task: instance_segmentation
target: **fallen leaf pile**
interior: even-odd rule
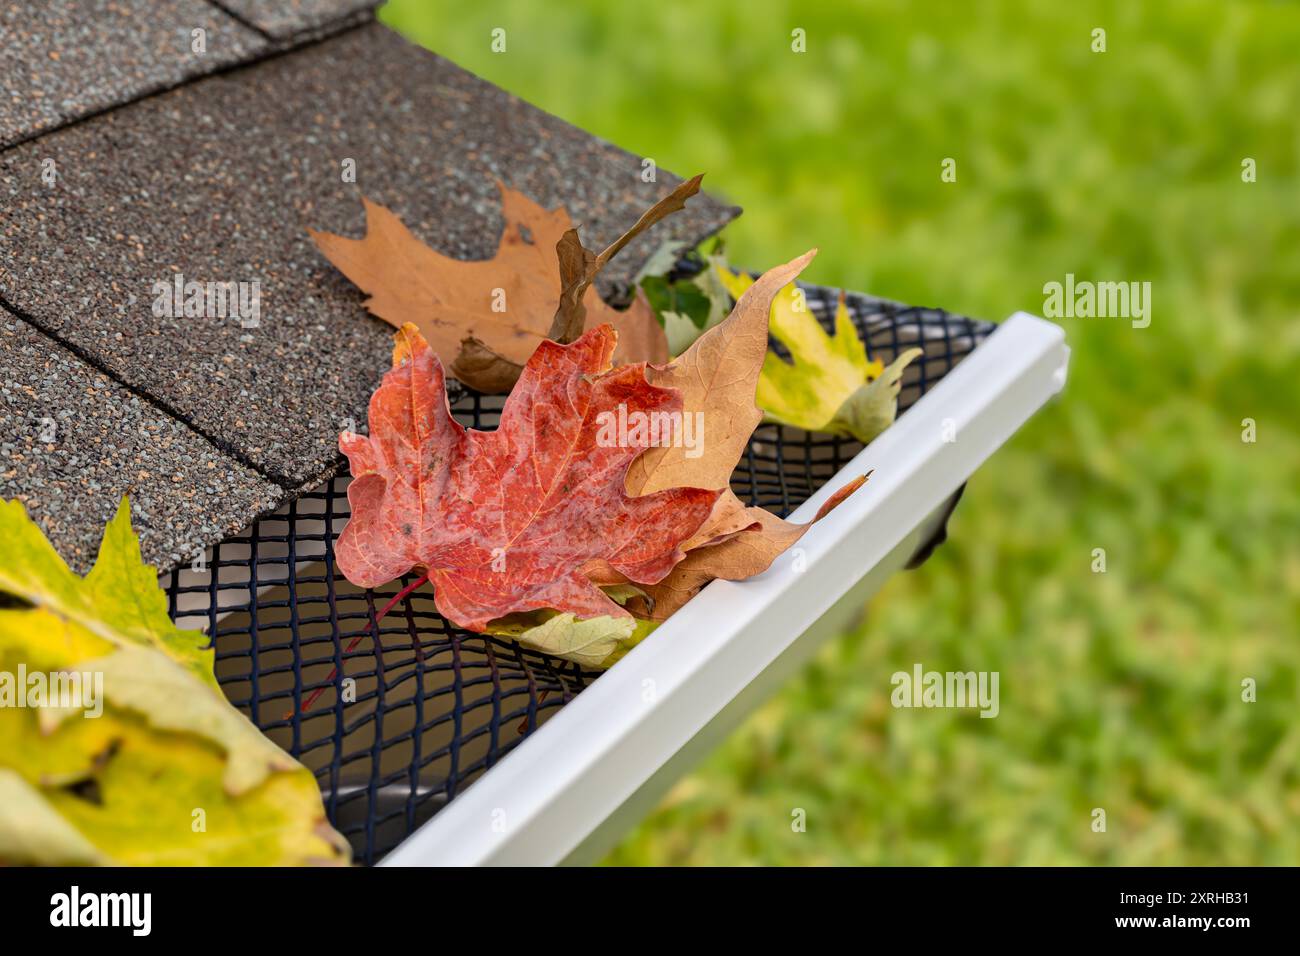
[[[902,370],[916,353],[906,353],[887,369],[869,360],[842,304],[835,337],[828,337],[801,302],[793,281],[815,253],[811,252],[752,281],[727,269],[717,245],[699,277],[668,281],[684,245],[666,241],[637,276],[637,297],[625,313],[610,308],[594,291],[593,280],[622,247],[698,193],[698,175],[652,206],[633,227],[599,254],[585,248],[564,209],[549,210],[499,184],[506,225],[494,258],[476,263],[451,259],[422,244],[390,211],[366,200],[367,234],[358,240],[312,231],[319,249],[364,292],[371,312],[398,327],[392,366],[369,404],[369,436],[344,433],[339,442],[352,470],[351,517],[336,545],[337,566],[357,586],[376,587],[414,570],[421,576],[402,593],[429,582],[442,616],[468,630],[499,634],[591,667],[608,666],[713,579],[740,580],[763,572],[808,529],[741,502],[730,489],[730,478],[758,423],[768,420],[868,439],[892,421]],[[453,419],[446,399],[444,365],[462,382],[483,392],[509,392],[496,432],[467,431]],[[702,441],[664,441],[642,432],[601,441],[602,420],[641,417],[677,418],[678,440],[688,422]],[[769,331],[790,348],[793,365],[768,352]],[[862,484],[860,479],[837,491],[822,514]]]
[[[569,343],[583,331],[610,324],[618,333],[617,363],[667,361],[668,347],[663,328],[640,291],[625,312],[606,305],[591,283],[597,274],[625,245],[698,192],[701,176],[682,183],[598,256],[583,247],[565,209],[547,210],[521,193],[499,183],[505,225],[495,257],[481,261],[466,261],[444,256],[423,243],[389,210],[364,198],[367,234],[356,240],[313,230],[308,231],[323,254],[356,285],[370,295],[365,305],[374,314],[398,328],[412,323],[461,382],[484,393],[509,392],[524,364],[544,338]]]
[[[0,864],[75,865],[287,865],[348,863],[349,845],[327,824],[314,775],[277,747],[226,701],[213,675],[213,654],[203,633],[176,629],[154,571],[143,563],[125,499],[106,530],[94,568],[82,579],[70,570],[17,501],[0,502],[0,593],[8,598],[0,608],[0,793]],[[27,700],[35,679],[52,686],[50,674],[102,675],[102,714],[93,717],[67,699]]]
[[[451,418],[442,365],[417,328],[405,325],[397,334],[392,367],[370,401],[368,437],[344,432],[339,441],[355,477],[349,489],[351,516],[335,548],[339,568],[354,585],[373,588],[417,569],[433,584],[435,604],[448,621],[470,630],[511,635],[526,644],[590,666],[607,666],[712,579],[744,579],[763,571],[807,529],[745,504],[729,490],[730,477],[762,415],[754,399],[765,356],[771,300],[812,260],[811,252],[764,275],[741,295],[730,315],[669,364],[610,366],[618,335],[607,325],[589,330],[571,345],[542,340],[507,399],[496,432],[468,431]],[[683,443],[657,444],[631,433],[612,443],[600,441],[602,421],[620,413],[662,413],[703,418],[702,440],[695,456]],[[860,486],[861,478],[838,492],[822,514]]]
[[[868,357],[866,346],[858,335],[841,293],[836,312],[834,335],[829,335],[817,320],[800,290],[792,283],[782,288],[773,300],[770,331],[790,352],[790,363],[771,351],[765,358],[757,385],[757,400],[767,420],[811,431],[852,437],[865,444],[871,441],[894,421],[904,369],[923,352],[919,347],[902,351],[888,367]],[[740,298],[755,281],[718,263],[709,263],[733,297]]]

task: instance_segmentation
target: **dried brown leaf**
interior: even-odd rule
[[[363,198],[368,226],[364,238],[356,239],[308,230],[321,252],[369,297],[365,303],[370,312],[398,328],[409,321],[417,326],[436,354],[463,371],[462,382],[484,391],[508,391],[511,369],[521,369],[556,321],[560,266],[556,246],[573,225],[565,209],[548,210],[499,182],[505,226],[495,255],[488,260],[465,261],[445,256],[423,243],[389,209]],[[663,362],[668,358],[666,338],[647,301],[639,296],[625,312],[607,305],[588,282],[578,293],[586,330],[608,323],[621,333],[615,365],[641,361]],[[471,337],[478,343],[464,361],[458,361],[464,339]]]
[[[689,550],[685,559],[678,563],[665,579],[655,584],[641,586],[649,598],[641,612],[650,619],[662,621],[677,610],[713,579],[743,580],[766,571],[777,557],[791,547],[816,523],[864,484],[868,476],[860,476],[836,491],[817,513],[812,522],[805,524],[790,523],[761,508],[741,506],[740,519],[750,521],[750,529],[729,536],[720,542]]]

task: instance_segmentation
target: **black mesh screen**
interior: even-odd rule
[[[170,573],[168,587],[172,615],[184,626],[201,627],[214,638],[218,677],[226,693],[265,733],[315,771],[331,821],[353,843],[358,863],[375,863],[599,675],[503,641],[453,628],[437,612],[427,586],[405,598],[376,626],[377,615],[411,578],[369,591],[354,587],[334,571],[332,544],[347,517],[346,477],[337,477],[215,548],[207,561]],[[991,324],[850,293],[847,306],[871,353],[888,363],[900,349],[917,345],[926,353],[907,369],[899,411],[907,409],[994,329]],[[784,515],[803,502],[861,449],[852,441],[766,424],[758,428],[732,479],[740,498]],[[452,407],[466,426],[495,428],[503,399],[458,390]],[[804,285],[813,313],[830,330],[838,292]]]

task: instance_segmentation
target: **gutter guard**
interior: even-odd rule
[[[1064,387],[1069,353],[1060,327],[1018,312],[791,516],[808,522],[831,491],[857,475],[872,472],[872,480],[804,535],[800,545],[808,573],[795,573],[789,552],[764,574],[744,582],[715,581],[611,669],[385,859],[383,865],[543,865],[592,862],[647,810],[688,766],[741,720],[923,545],[945,509],[945,502],[1035,411]]]

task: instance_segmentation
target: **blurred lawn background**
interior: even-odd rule
[[[1074,354],[1065,398],[1044,410],[975,476],[951,526],[952,538],[923,569],[895,577],[854,631],[837,640],[666,799],[609,858],[620,864],[1300,864],[1300,224],[1300,7],[1279,3],[788,3],[771,0],[630,3],[392,0],[381,16],[412,38],[537,105],[680,174],[707,172],[706,187],[746,208],[727,234],[731,261],[761,270],[815,245],[823,250],[804,278],[997,320],[1020,308],[1042,314],[1045,281],[1151,281],[1153,322],[1142,330],[1121,319],[1063,319]],[[1001,671],[1001,715],[891,709],[889,675],[918,661],[930,669]],[[492,28],[507,29],[508,53],[490,52]],[[942,158],[957,159],[957,183],[940,182]],[[1258,681],[1258,703],[1241,702],[1241,680]],[[1107,833],[1091,831],[1092,807],[1108,811]],[[791,832],[792,809],[807,810],[807,832]],[[1257,161],[1258,182],[1242,182],[1242,158]],[[793,28],[806,30],[807,53],[791,52]],[[1257,421],[1258,442],[1242,442],[1242,419]],[[1106,29],[1107,52],[1091,52],[1093,29]],[[1093,549],[1106,549],[1107,572],[1092,573]]]

